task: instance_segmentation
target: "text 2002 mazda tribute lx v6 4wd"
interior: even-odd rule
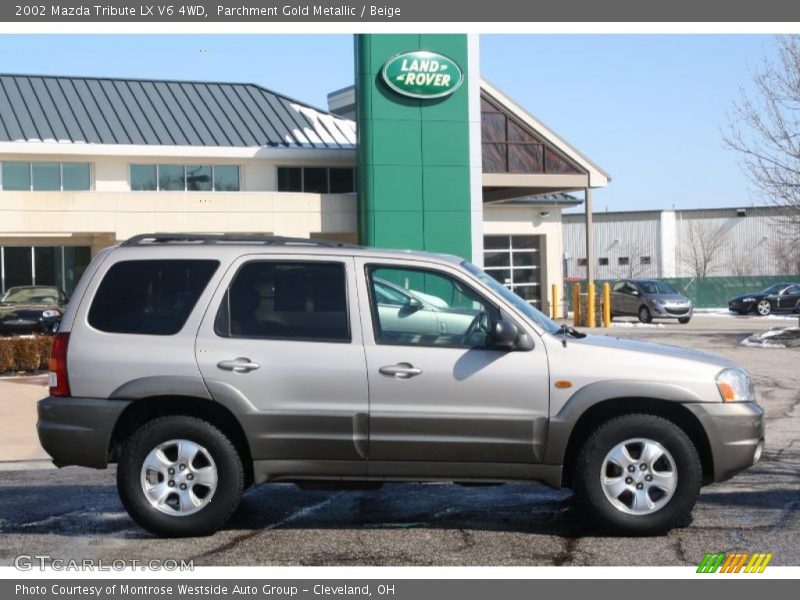
[[[39,439],[56,464],[103,468],[117,462],[118,489],[126,510],[144,528],[163,536],[206,535],[223,526],[236,509],[245,487],[265,482],[361,482],[439,480],[465,482],[542,481],[554,487],[571,486],[583,510],[615,533],[640,534],[666,531],[692,509],[702,484],[723,480],[758,461],[764,444],[764,421],[747,372],[728,360],[684,349],[580,334],[560,327],[470,263],[454,257],[291,239],[156,234],[140,236],[98,254],[83,276],[62,320],[50,363],[50,396],[39,403]]]

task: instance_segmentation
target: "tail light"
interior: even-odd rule
[[[69,333],[57,333],[54,339],[49,360],[49,392],[51,396],[69,397],[71,394],[68,377],[67,366],[67,354],[69,338]]]

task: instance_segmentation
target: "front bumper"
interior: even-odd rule
[[[42,447],[53,459],[53,463],[58,466],[74,465],[97,468],[105,468],[108,463],[109,442],[115,425],[120,415],[131,402],[126,401],[89,398],[65,397],[54,397],[50,396],[39,401],[37,430]]]
[[[653,304],[653,316],[660,318],[691,318],[693,314],[693,306],[686,307],[664,306]]]
[[[729,311],[738,313],[740,312],[744,313],[752,311],[754,308],[756,303],[754,302],[730,301],[728,305]]]
[[[43,319],[40,320],[24,319],[11,319],[0,322],[0,335],[42,334],[54,333],[57,329],[61,319]]]
[[[727,480],[738,472],[751,466],[759,460],[765,439],[764,410],[754,402],[710,402],[708,403],[693,403],[684,405],[696,415],[705,430],[710,444],[713,460],[715,482]]]

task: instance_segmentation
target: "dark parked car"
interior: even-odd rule
[[[68,300],[66,294],[58,288],[49,286],[22,286],[9,288],[5,294],[0,298],[0,335],[40,333],[51,333],[55,332],[60,322]]]
[[[773,284],[760,292],[745,294],[729,300],[729,310],[742,315],[754,312],[764,317],[775,311],[795,311],[800,301],[800,284],[787,282]]]
[[[611,309],[612,316],[637,316],[642,323],[648,323],[654,318],[673,318],[684,324],[690,322],[693,312],[693,306],[692,301],[681,294],[665,282],[657,280],[619,280],[612,285]]]

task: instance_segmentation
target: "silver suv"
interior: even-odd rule
[[[268,482],[369,487],[385,481],[441,480],[463,482],[540,481],[554,487],[571,486],[586,514],[616,533],[651,534],[673,528],[693,507],[701,485],[725,479],[758,461],[764,442],[764,419],[747,372],[725,359],[677,348],[586,335],[558,325],[470,263],[451,256],[374,249],[331,242],[271,238],[156,234],[138,236],[96,255],[72,296],[53,346],[49,396],[39,402],[39,437],[56,464],[104,468],[116,462],[118,490],[125,508],[137,523],[160,536],[208,535],[226,524],[248,486]]]

